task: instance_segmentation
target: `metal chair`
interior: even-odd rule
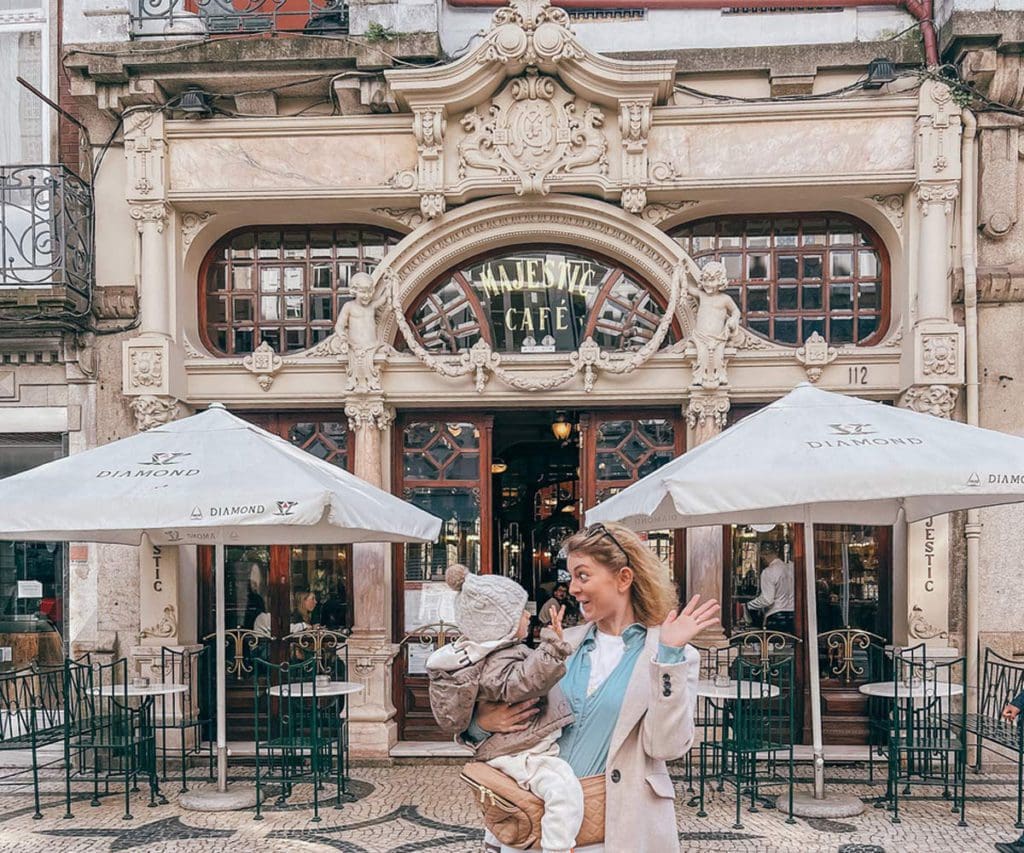
[[[966,689],[966,659],[960,658],[945,662],[929,660],[925,651],[915,648],[894,656],[893,681],[895,698],[893,702],[893,725],[889,748],[887,796],[891,803],[893,823],[900,823],[899,810],[902,784],[904,796],[909,795],[912,784],[943,785],[943,797],[952,799],[952,811],[960,813],[959,826],[965,826],[967,745],[965,693]]]
[[[726,783],[733,784],[736,792],[734,829],[742,829],[741,807],[744,796],[749,795],[748,811],[757,812],[759,803],[773,807],[762,795],[762,788],[785,783],[788,795],[788,823],[794,823],[793,810],[794,766],[793,749],[796,729],[794,695],[795,660],[793,656],[770,656],[753,658],[738,657],[733,664],[735,677],[732,683],[735,694],[728,700],[717,704],[722,739],[701,743],[701,772],[698,816],[705,816],[705,790],[709,775],[707,766],[709,757],[721,761],[717,777],[721,788]]]
[[[67,784],[70,791],[71,765],[75,767],[74,777],[93,782],[93,796],[89,804],[98,807],[101,783],[107,795],[112,780],[117,779],[124,783],[125,813],[122,819],[131,820],[130,794],[137,790],[140,777],[148,777],[150,792],[149,807],[158,806],[155,758],[155,736],[149,716],[142,707],[135,707],[128,691],[128,663],[125,658],[106,664],[68,662],[66,690],[69,704],[74,708],[75,725],[68,733],[67,749],[68,759]],[[70,815],[70,797],[66,817]]]
[[[184,684],[188,689],[185,693],[162,695],[156,701],[154,725],[162,778],[168,779],[168,758],[176,758],[180,763],[181,792],[187,792],[187,774],[189,758],[201,756],[205,740],[208,778],[214,779],[213,734],[211,730],[212,717],[210,713],[213,703],[207,692],[211,682],[209,674],[210,646],[195,649],[178,649],[161,647],[160,669],[161,679],[164,683]]]
[[[31,757],[31,766],[0,776],[0,784],[24,784],[19,781],[7,782],[31,771],[35,810],[33,816],[37,820],[43,817],[40,808],[39,769],[59,764],[64,758],[63,754],[48,759],[39,752],[45,747],[63,744],[65,732],[64,713],[65,670],[63,665],[40,667],[32,665],[24,669],[0,675],[0,751],[27,751]]]
[[[343,796],[343,777],[341,695],[321,695],[316,680],[318,661],[312,657],[302,662],[275,664],[258,658],[254,659],[254,672],[256,747],[256,820],[262,820],[262,790],[267,781],[277,781],[281,787],[276,803],[283,804],[290,797],[296,783],[310,782],[313,794],[314,822],[320,822],[320,792],[333,774],[336,790],[334,807],[341,808]]]

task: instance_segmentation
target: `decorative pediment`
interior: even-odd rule
[[[396,174],[392,182],[417,190],[422,214],[429,219],[442,214],[449,199],[461,201],[493,190],[495,183],[511,185],[517,194],[544,194],[551,190],[620,194],[624,208],[637,214],[645,207],[648,181],[647,142],[653,107],[668,102],[675,79],[675,61],[634,62],[607,58],[586,50],[576,39],[565,10],[551,6],[548,0],[518,0],[494,13],[490,29],[475,49],[454,63],[431,69],[400,69],[385,72],[399,105],[413,114],[412,125],[418,148],[417,169]]]

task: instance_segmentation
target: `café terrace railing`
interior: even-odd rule
[[[347,33],[349,21],[347,0],[131,0],[131,36],[137,38],[194,35],[207,36],[253,33],[295,32],[312,34]]]
[[[94,274],[94,210],[91,186],[63,165],[0,165],[0,318],[11,320],[84,319],[90,308]]]

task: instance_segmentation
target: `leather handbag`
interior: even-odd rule
[[[474,790],[476,800],[481,810],[485,827],[504,845],[523,850],[538,848],[541,836],[541,822],[544,812],[543,800],[521,786],[511,777],[483,762],[469,762],[463,769],[460,778]],[[576,842],[577,847],[603,843],[605,827],[605,775],[596,775],[579,779],[584,795],[584,817]]]

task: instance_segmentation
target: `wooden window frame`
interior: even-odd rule
[[[333,332],[342,301],[351,296],[348,284],[339,285],[338,265],[350,261],[357,272],[370,272],[402,238],[401,234],[382,227],[357,223],[325,223],[321,224],[273,224],[244,226],[226,233],[210,248],[201,264],[197,283],[198,323],[201,342],[216,357],[239,357],[250,353],[234,349],[234,332],[239,329],[253,331],[252,350],[260,345],[262,328],[278,330],[281,335],[276,352],[283,355],[308,349]],[[291,321],[284,318],[264,321],[260,319],[260,270],[270,268],[282,270],[287,267],[301,267],[305,270],[302,289],[290,293],[284,289],[283,275],[278,291],[270,295],[282,299],[287,296],[302,296],[305,317]],[[251,234],[255,243],[251,261],[226,257],[232,242],[243,234]],[[311,244],[313,232],[332,231],[330,257],[315,258]],[[235,265],[252,267],[252,289],[239,291],[234,290],[231,273]],[[330,297],[333,316],[328,320],[312,320],[312,297]],[[259,235],[276,233],[277,239],[277,258],[259,258]],[[331,288],[312,288],[312,271],[317,264],[330,264]],[[285,234],[304,234],[303,257],[286,258]],[[218,296],[225,298],[225,321],[212,324],[209,319],[208,300]],[[237,323],[234,317],[234,301],[236,297],[251,299],[252,320]],[[344,231],[355,231],[358,236],[354,257],[339,256],[339,248],[352,248],[341,244],[337,234]],[[378,235],[384,242],[381,258],[369,257],[363,237],[364,232]],[[285,330],[300,328],[305,329],[305,341],[302,347],[288,349]],[[225,270],[225,290],[216,290],[211,287],[212,272],[217,266]],[[225,349],[216,344],[211,333],[216,330],[225,332]],[[323,333],[319,340],[314,339],[317,331]]]
[[[803,322],[819,317],[824,319],[823,337],[832,344],[831,320],[852,318],[857,325],[861,317],[877,317],[877,325],[874,331],[862,340],[842,341],[834,345],[872,346],[882,340],[889,330],[891,319],[891,262],[885,244],[874,229],[853,215],[837,211],[801,211],[790,213],[735,214],[707,217],[681,224],[668,233],[700,264],[700,259],[719,259],[723,255],[739,255],[742,273],[741,279],[730,279],[730,291],[741,311],[743,325],[753,334],[787,347],[801,347],[808,336],[803,333]],[[873,249],[879,259],[876,276],[832,277],[830,260],[833,252],[848,251],[855,255],[866,248]],[[740,246],[691,250],[693,229],[713,223],[716,238],[720,237],[724,225],[740,223],[742,227],[725,236],[740,238]],[[834,285],[850,284],[854,293],[853,307],[849,309],[830,308],[830,287]],[[751,314],[748,310],[748,288],[763,286],[768,289],[769,311]],[[796,246],[776,246],[776,222],[797,220]],[[812,220],[825,220],[825,242],[821,244],[802,244],[804,223]],[[832,227],[833,220],[848,223],[864,242],[855,241],[851,244],[832,244],[828,236],[840,230]],[[878,309],[859,308],[859,285],[878,282]],[[800,270],[794,279],[779,279],[776,259],[779,255],[796,256]],[[768,255],[770,270],[766,279],[748,279],[750,255]],[[796,342],[778,340],[775,334],[776,319],[793,319],[799,323]],[[803,256],[822,255],[821,279],[805,279],[802,272]],[[811,286],[821,284],[821,308],[803,308],[801,291],[805,283]],[[797,289],[798,307],[794,309],[777,309],[780,285]],[[746,223],[765,219],[769,224],[767,235],[749,235]],[[750,320],[766,320],[769,324],[769,334],[765,335],[749,326]],[[748,246],[750,236],[768,236],[767,247]]]

